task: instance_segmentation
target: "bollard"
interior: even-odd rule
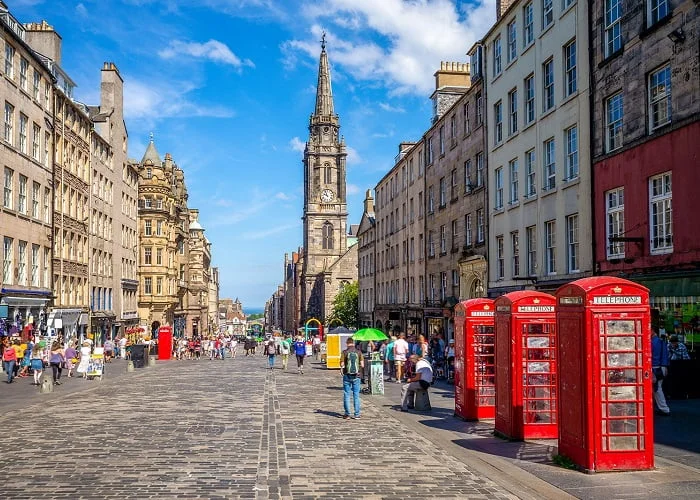
[[[45,378],[42,382],[40,388],[40,393],[44,394],[45,393],[52,393],[54,389],[54,385],[52,380],[47,378]]]
[[[148,366],[150,367],[154,367],[156,364],[156,360],[155,356],[149,356],[148,359]]]
[[[132,360],[128,360],[127,363],[127,372],[133,372],[134,370],[134,364]]]

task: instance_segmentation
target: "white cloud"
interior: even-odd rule
[[[363,162],[363,161],[357,150],[349,146],[347,146],[347,163],[350,164],[358,164]]]
[[[171,41],[168,47],[158,52],[160,57],[166,59],[172,59],[183,55],[208,60],[219,63],[227,64],[239,69],[245,66],[254,67],[253,62],[248,59],[242,60],[231,51],[228,46],[221,42],[213,39],[204,43],[188,42],[177,40]]]
[[[82,3],[78,3],[75,9],[76,15],[83,18],[87,18],[89,14],[87,9],[86,6]]]
[[[401,113],[405,113],[405,109],[399,106],[393,106],[388,103],[382,102],[380,104],[379,102],[379,107],[383,110],[388,112]]]
[[[346,191],[348,195],[354,195],[360,193],[360,187],[354,184],[347,184],[346,187]]]
[[[290,52],[302,52],[314,59],[318,57],[318,40],[322,30],[321,23],[326,27],[329,55],[332,63],[339,65],[356,79],[379,82],[397,95],[411,93],[426,96],[434,89],[433,75],[441,61],[466,61],[466,52],[479,37],[483,36],[495,18],[495,0],[479,0],[456,7],[452,0],[327,0],[323,2],[307,3],[302,10],[313,23],[308,40],[291,40],[282,47]]]
[[[297,137],[295,135],[289,142],[289,144],[292,150],[295,151],[302,153],[305,151],[306,144]]]
[[[275,196],[276,199],[284,201],[288,201],[294,199],[294,197],[283,192],[278,192]]]
[[[258,231],[245,232],[241,234],[241,237],[246,240],[252,240],[261,239],[295,228],[299,227],[299,222],[290,224],[284,225]]]
[[[231,118],[235,113],[231,110],[219,105],[209,106],[187,100],[187,94],[197,88],[190,82],[174,82],[167,80],[151,80],[143,82],[136,78],[124,77],[124,100],[125,114],[127,118],[133,118],[160,119],[170,117],[203,116],[219,118]]]

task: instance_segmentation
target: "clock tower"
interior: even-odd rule
[[[316,318],[324,322],[323,316],[329,313],[324,284],[324,276],[338,259],[347,252],[346,158],[348,149],[339,133],[339,116],[335,114],[328,59],[324,34],[322,39],[315,107],[309,121],[309,137],[305,147],[303,163],[304,167],[303,246],[303,266],[302,319]]]

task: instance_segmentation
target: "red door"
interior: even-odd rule
[[[526,323],[522,325],[522,342],[523,418],[525,438],[531,437],[552,438],[557,438],[557,407],[556,403],[557,387],[557,372],[555,322],[539,322],[537,323]]]

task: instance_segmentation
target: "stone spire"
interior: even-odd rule
[[[324,31],[321,43],[322,50],[321,52],[319,66],[317,90],[315,110],[314,114],[316,117],[335,116],[334,108],[328,59],[327,54],[325,49],[326,43],[325,39],[326,35]]]
[[[159,154],[154,145],[153,132],[150,135],[150,141],[148,146],[142,159],[141,164],[145,164],[147,160],[151,160],[154,165],[161,166],[161,160]]]

